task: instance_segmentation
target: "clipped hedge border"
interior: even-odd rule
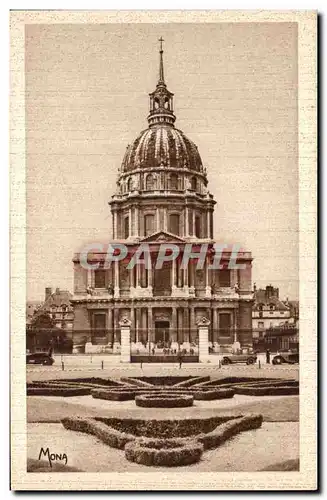
[[[138,438],[142,437],[153,438],[161,437],[162,438],[188,438],[213,431],[218,426],[228,421],[234,420],[243,416],[241,415],[218,416],[202,418],[185,418],[157,420],[152,418],[117,418],[95,417],[95,420],[102,422],[118,431],[136,436]]]
[[[267,396],[288,395],[299,395],[299,387],[293,386],[278,386],[254,387],[236,386],[234,389],[236,394],[248,395],[257,396]]]
[[[139,379],[136,376],[135,378],[131,377],[121,377],[120,380],[125,384],[127,384],[131,386],[131,387],[144,388],[154,388],[153,384],[150,383]]]
[[[218,447],[226,441],[231,437],[241,432],[261,427],[263,419],[263,416],[259,414],[252,415],[247,415],[224,423],[217,427],[212,431],[206,434],[197,437],[197,440],[203,445],[205,450]]]
[[[194,440],[172,439],[165,440],[159,439],[138,439],[125,445],[125,456],[127,460],[140,464],[148,466],[165,466],[170,467],[187,465],[195,463],[199,461],[203,453],[203,445]]]
[[[88,418],[84,419],[76,417],[72,418],[65,418],[61,420],[62,424],[66,429],[81,432],[87,433],[93,435],[97,437],[104,443],[114,448],[120,449],[124,449],[125,445],[130,442],[135,440],[136,436],[122,432],[118,430],[114,429],[102,422],[94,419]]]
[[[93,398],[115,401],[121,401],[136,400],[136,397],[144,395],[145,396],[150,396],[160,398],[168,394],[169,396],[174,397],[193,396],[194,400],[217,400],[231,398],[233,397],[235,393],[234,389],[214,390],[200,390],[191,388],[185,389],[180,388],[176,390],[172,387],[171,389],[167,388],[160,388],[158,389],[146,388],[142,389],[140,388],[120,390],[120,389],[115,390],[97,389],[92,389],[91,394]]]
[[[71,387],[53,387],[27,387],[27,396],[59,396],[66,397],[75,396],[90,395],[90,389],[81,387],[77,388]]]
[[[149,408],[175,408],[188,407],[193,406],[194,399],[192,395],[182,395],[166,394],[156,395],[148,394],[150,395],[145,394],[143,395],[136,395],[135,400],[136,406],[140,407]]]
[[[114,391],[98,389],[91,389],[90,393],[93,398],[98,399],[116,401],[123,401],[134,400],[136,395],[135,391]]]

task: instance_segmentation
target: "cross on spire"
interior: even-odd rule
[[[159,79],[158,84],[165,85],[164,78],[163,58],[163,51],[162,44],[164,40],[161,35],[158,41],[160,42],[160,53],[159,72]]]

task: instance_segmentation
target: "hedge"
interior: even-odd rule
[[[203,445],[195,441],[177,440],[179,439],[171,440],[155,439],[153,440],[139,439],[129,443],[125,447],[125,456],[127,460],[140,464],[151,466],[163,466],[172,467],[192,464],[199,461],[203,453]]]
[[[184,387],[188,387],[193,386],[197,384],[203,383],[209,381],[210,381],[210,376],[198,376],[194,377],[190,378],[192,379],[182,381],[175,384],[174,385],[173,387],[175,388]]]
[[[132,386],[134,386],[142,388],[152,388],[153,386],[153,384],[144,381],[137,378],[127,377],[121,377],[121,381],[126,384],[126,383]]]
[[[256,414],[258,415],[250,415],[244,416],[222,424],[223,425],[218,426],[212,431],[206,434],[197,437],[198,441],[203,444],[205,450],[208,449],[214,448],[219,446],[231,437],[239,433],[247,430],[254,429],[261,427],[263,419],[262,415]]]
[[[299,395],[299,387],[289,386],[282,386],[274,387],[276,386],[258,387],[254,387],[236,386],[234,389],[236,394],[248,395],[257,396],[264,396],[287,395]]]
[[[155,419],[115,418],[95,417],[95,420],[101,422],[118,431],[137,437],[142,437],[155,438],[159,436],[163,438],[182,438],[194,436],[212,431],[218,426],[226,422],[240,418],[240,415],[230,416],[219,416],[203,418],[190,418],[157,420]]]
[[[218,400],[222,399],[233,398],[235,391],[232,389],[226,389],[224,390],[216,390],[196,391],[192,392],[193,395],[195,400]]]
[[[81,387],[53,387],[27,387],[27,396],[59,396],[66,397],[75,396],[90,395],[90,389]]]
[[[194,376],[152,376],[154,377],[148,376],[144,376],[140,377],[135,377],[135,379],[149,383],[154,386],[161,385],[171,386],[176,384],[180,382],[194,379]]]
[[[185,407],[189,407],[193,405],[193,401],[194,399],[192,395],[177,395],[171,394],[149,395],[145,394],[143,395],[136,395],[135,400],[136,406],[148,408],[168,408]]]
[[[136,437],[132,435],[119,431],[111,427],[100,421],[90,418],[85,418],[85,419],[73,417],[71,418],[65,418],[61,420],[63,426],[67,429],[90,434],[94,435],[100,439],[104,443],[114,448],[124,449],[125,445],[130,442],[136,439]]]
[[[91,389],[91,394],[93,398],[98,399],[108,400],[115,401],[123,401],[134,400],[135,396],[135,391],[115,391],[96,389]]]

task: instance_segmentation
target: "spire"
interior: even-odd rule
[[[162,124],[173,126],[176,118],[173,112],[173,94],[167,88],[164,78],[163,55],[163,48],[162,44],[164,40],[161,36],[158,41],[160,42],[159,59],[159,79],[155,91],[150,94],[150,112],[148,117],[148,121],[150,126]]]
[[[162,44],[164,41],[164,40],[161,36],[158,41],[160,42],[160,48],[159,55],[160,53],[159,71],[159,76],[158,85],[165,85],[164,76],[163,57],[163,51]]]

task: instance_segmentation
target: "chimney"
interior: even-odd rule
[[[60,293],[60,289],[58,286],[56,289],[56,292],[54,293],[59,294]]]
[[[257,288],[256,287],[256,282],[255,282],[253,287],[253,291],[256,292]]]
[[[46,287],[45,290],[45,302],[52,294],[52,288],[50,287]]]

